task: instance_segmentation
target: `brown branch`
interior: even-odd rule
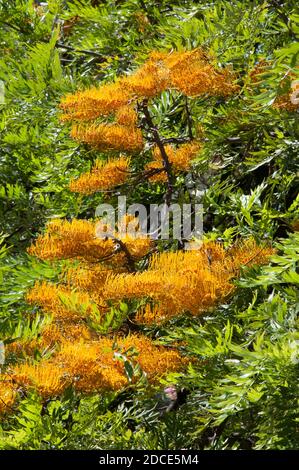
[[[98,58],[98,60],[99,58],[101,63],[106,62],[107,58],[101,54],[94,51],[82,49],[77,49],[71,46],[66,45],[60,42],[57,42],[55,46],[56,47],[66,49],[66,50],[78,53],[86,54],[87,55],[91,55]]]
[[[135,264],[134,260],[125,243],[120,239],[116,237],[113,236],[111,237],[114,242],[119,245],[119,247],[125,254],[126,255],[128,268],[130,272],[135,272]]]
[[[190,141],[190,137],[171,137],[169,138],[160,138],[161,141],[163,145],[171,143],[177,144],[186,143]],[[153,139],[149,139],[150,142],[155,142],[155,140]]]
[[[153,168],[142,173],[137,175],[137,176],[133,181],[134,184],[138,183],[141,179],[142,182],[144,179],[148,179],[153,176],[155,175],[166,171],[165,168]]]
[[[24,30],[20,28],[20,27],[13,24],[8,23],[10,22],[5,21],[1,21],[2,24],[7,26],[16,31],[20,33],[24,33]]]
[[[275,9],[278,15],[282,20],[286,26],[291,37],[291,38],[296,39],[296,35],[293,30],[291,24],[290,18],[285,14],[283,10],[280,9],[280,3],[276,0],[270,0],[269,4]]]
[[[192,127],[192,119],[189,105],[188,98],[189,97],[185,96],[185,107],[187,118],[188,135],[190,140],[194,139],[193,138]]]
[[[173,138],[168,138],[162,139],[162,143],[165,144],[172,143],[176,144],[185,143],[189,142],[193,137],[171,137]]]
[[[167,181],[168,187],[167,192],[165,198],[166,205],[170,205],[172,193],[173,193],[173,179],[172,168],[162,140],[161,139],[159,133],[157,129],[154,125],[153,121],[148,109],[148,101],[146,98],[139,106],[140,110],[143,112],[146,125],[147,123],[148,128],[152,134],[154,141],[159,149],[163,161],[163,165],[167,175]]]

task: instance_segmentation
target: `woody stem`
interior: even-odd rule
[[[141,104],[140,108],[144,115],[145,121],[151,133],[152,133],[153,139],[159,149],[163,161],[163,165],[167,175],[167,183],[168,187],[165,199],[167,205],[170,205],[172,193],[173,193],[173,177],[171,164],[170,162],[163,143],[161,138],[157,129],[154,125],[153,121],[148,109],[148,100],[145,99]]]
[[[189,97],[185,96],[185,108],[187,117],[188,135],[189,139],[191,140],[193,139],[192,126],[192,119],[189,105],[188,98]]]
[[[113,241],[117,244],[119,245],[121,251],[122,250],[124,252],[127,259],[127,264],[130,272],[134,272],[135,270],[135,265],[134,260],[129,251],[126,245],[121,239],[114,237],[113,236]]]

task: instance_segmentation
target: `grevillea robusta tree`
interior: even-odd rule
[[[3,164],[3,240],[8,246],[0,251],[3,310],[0,327],[6,355],[0,378],[0,409],[3,425],[0,448],[233,448],[295,448],[296,307],[297,303],[298,217],[296,134],[298,77],[296,36],[299,22],[292,4],[245,2],[163,2],[130,0],[119,2],[68,2],[67,7],[56,0],[40,6],[23,1],[2,8],[0,20],[12,37],[3,36],[7,58],[0,76],[6,83],[6,99],[11,108],[3,108],[1,127],[3,142],[0,157]],[[182,207],[199,203],[203,206],[203,243],[174,236],[174,226],[170,223],[169,240],[142,233],[139,215],[125,211],[112,226],[95,211],[100,203],[117,209],[120,196],[126,196],[128,205],[138,203],[148,209],[151,204]],[[10,54],[17,44],[20,57],[17,65]]]

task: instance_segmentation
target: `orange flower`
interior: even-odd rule
[[[167,373],[179,370],[187,363],[187,360],[181,357],[177,351],[154,345],[150,339],[140,335],[130,335],[124,338],[112,339],[102,338],[98,341],[83,343],[65,343],[55,358],[55,363],[64,369],[73,379],[73,384],[76,389],[88,393],[102,389],[116,390],[122,388],[128,383],[128,379],[125,373],[124,362],[118,358],[122,357],[126,359],[127,351],[133,348],[137,351],[132,360],[139,365],[151,381],[155,381]],[[116,343],[117,349],[113,349]],[[130,360],[130,356],[126,360]]]
[[[88,292],[96,290],[99,295],[102,290],[108,275],[111,274],[111,269],[103,265],[97,265],[85,263],[81,263],[79,266],[73,267],[68,268],[64,274],[65,280],[69,288],[78,288],[81,290]],[[119,267],[119,272],[123,272],[123,269]],[[115,269],[112,271],[115,272]]]
[[[172,145],[166,145],[165,148],[166,153],[174,171],[185,171],[189,170],[192,161],[198,153],[201,147],[200,143],[196,141],[192,141],[186,143],[175,149]],[[161,154],[159,148],[155,145],[153,152],[154,162],[149,163],[146,168],[159,168],[158,161],[161,168],[163,162]],[[166,175],[161,174],[165,178],[166,180]],[[159,173],[157,176],[159,177],[161,176]]]
[[[42,361],[42,362],[36,365],[25,364],[15,367],[13,375],[14,379],[21,385],[26,388],[34,388],[43,398],[47,399],[52,397],[61,395],[70,384],[70,380],[60,367],[57,366],[51,362]]]
[[[137,122],[138,116],[135,110],[135,109],[130,106],[126,105],[121,107],[117,110],[115,115],[115,119],[118,124],[130,127],[132,127],[136,126]]]
[[[215,95],[226,96],[236,92],[238,88],[233,82],[234,78],[231,70],[217,68],[212,65],[212,59],[204,52],[200,49],[193,49],[195,50],[183,52],[172,52],[164,61],[170,72],[170,79],[173,87],[181,91],[187,96],[210,95]]]
[[[132,152],[136,152],[142,150],[143,146],[143,140],[141,131],[139,129],[117,124],[107,124],[93,125],[89,127],[77,126],[72,127],[71,135],[74,139],[91,144],[99,149],[108,150],[122,150]]]
[[[33,288],[28,293],[26,298],[29,303],[36,304],[42,307],[45,312],[53,314],[56,320],[69,321],[79,320],[92,314],[97,304],[98,305],[102,305],[99,295],[70,290],[63,286],[58,286],[45,282],[39,283],[38,281]]]
[[[72,192],[76,192],[84,194],[90,194],[102,190],[106,190],[122,184],[126,181],[128,174],[130,159],[122,156],[118,159],[110,160],[106,163],[102,161],[97,161],[93,169],[89,172],[82,175],[77,179],[70,182],[70,189]]]
[[[61,108],[66,112],[62,117],[63,120],[93,120],[100,116],[107,116],[127,104],[130,97],[129,93],[118,80],[114,83],[104,84],[98,88],[94,87],[89,89],[72,94],[67,95],[61,102]]]
[[[88,342],[72,343],[66,342],[62,347],[55,359],[56,364],[59,364],[72,378],[72,382],[75,389],[87,393],[91,393],[99,390],[108,389],[112,390],[119,389],[127,384],[127,379],[123,370],[123,365],[113,360],[113,352],[108,349],[108,353],[102,350],[101,342]],[[111,350],[112,339],[108,344]]]
[[[7,413],[12,411],[12,407],[16,399],[16,387],[13,383],[11,377],[5,374],[0,374],[0,415],[6,413]]]
[[[147,61],[132,74],[121,79],[121,83],[124,89],[128,90],[133,96],[138,97],[151,98],[159,94],[169,87],[169,72],[162,59],[166,56],[162,53],[152,53]]]
[[[38,237],[34,245],[31,246],[28,251],[30,254],[46,260],[76,258],[82,258],[90,261],[105,259],[113,255],[115,251],[114,243],[111,239],[107,240],[95,238],[95,223],[87,220],[80,220],[74,219],[70,222],[66,220],[59,219],[49,223],[45,234]]]
[[[249,239],[227,251],[219,244],[211,242],[204,243],[200,249],[186,252],[166,252],[152,256],[148,270],[140,273],[132,274],[117,274],[108,276],[103,293],[104,298],[115,300],[141,298],[151,298],[154,302],[154,306],[146,306],[138,311],[136,319],[142,323],[160,323],[185,312],[189,312],[193,315],[199,315],[204,311],[214,306],[232,292],[234,288],[230,280],[237,275],[241,265],[248,264],[264,264],[275,250],[265,247],[258,247],[253,240]]]
[[[147,178],[149,181],[158,183],[163,182],[161,183],[167,182],[167,175],[164,168],[163,167],[161,162],[157,161],[152,161],[154,162],[150,162],[145,166],[146,174],[147,175],[148,174],[151,176],[146,176]],[[156,172],[155,171],[155,170],[160,170]]]
[[[182,357],[178,351],[160,346],[155,345],[152,340],[143,335],[136,335],[131,334],[117,341],[117,345],[125,351],[126,351],[134,347],[138,353],[136,360],[143,372],[145,372],[149,381],[155,382],[167,373],[178,371],[182,369],[190,361],[186,358]]]

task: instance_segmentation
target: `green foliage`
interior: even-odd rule
[[[244,267],[233,294],[212,312],[206,312],[200,317],[174,320],[162,327],[143,329],[165,346],[182,340],[181,350],[193,359],[186,373],[172,375],[152,388],[134,362],[136,351],[116,351],[130,378],[137,382],[121,392],[83,397],[68,390],[63,397],[43,402],[35,395],[24,396],[1,420],[0,449],[297,449],[296,428],[298,357],[298,283],[299,237],[293,225],[299,218],[298,177],[299,173],[297,112],[274,108],[274,100],[286,92],[288,72],[298,79],[298,46],[299,20],[295,1],[160,1],[69,1],[51,0],[42,7],[30,0],[16,0],[8,2],[0,1],[0,79],[5,83],[5,103],[0,105],[0,302],[0,340],[8,344],[18,339],[36,338],[49,319],[23,300],[27,290],[37,280],[46,279],[56,281],[63,265],[38,262],[26,254],[26,249],[48,220],[57,217],[93,218],[96,206],[104,199],[101,194],[79,198],[67,189],[70,179],[89,169],[99,153],[71,140],[67,126],[59,121],[59,100],[68,92],[114,79],[118,74],[130,72],[152,50],[191,49],[199,46],[213,54],[219,66],[230,66],[236,73],[240,87],[238,94],[226,100],[218,98],[190,99],[194,132],[200,125],[203,130],[203,147],[190,174],[175,181],[175,194],[181,203],[196,200],[203,204],[205,238],[222,241],[226,247],[242,236],[272,243],[278,251],[263,268]],[[185,137],[186,112],[183,98],[178,94],[166,92],[151,104],[150,110],[163,138]],[[102,319],[95,307],[90,325],[101,334],[113,334],[130,312],[131,306],[121,304]],[[128,188],[128,201],[147,203],[163,201],[163,187],[142,182]],[[160,411],[161,390],[165,384],[175,384],[178,390],[187,389],[188,396],[169,411]],[[270,64],[255,87],[251,83],[249,73],[262,58]],[[82,312],[89,306],[77,304],[74,296],[74,306]],[[171,249],[174,245],[161,243],[160,249]],[[142,164],[136,156],[136,169]]]

